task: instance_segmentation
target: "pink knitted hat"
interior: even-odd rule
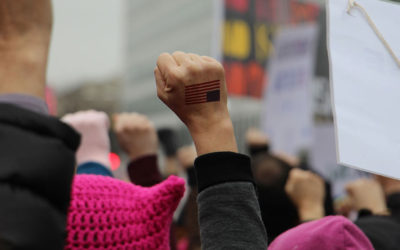
[[[313,222],[304,223],[283,233],[273,241],[268,249],[271,250],[287,250],[291,249],[302,250],[318,249],[331,250],[372,250],[374,249],[371,243],[364,233],[351,221],[342,216],[329,216],[319,220],[311,221]]]
[[[68,234],[65,249],[169,249],[169,232],[173,214],[184,192],[184,180],[175,176],[171,176],[163,182],[150,188],[138,186],[112,178],[98,175],[76,175],[74,180],[68,217],[67,226]]]

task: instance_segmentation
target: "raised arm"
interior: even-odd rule
[[[107,114],[101,111],[89,110],[85,111],[78,111],[78,112],[65,115],[62,119],[64,122],[68,124],[81,134],[81,143],[76,154],[77,166],[77,174],[92,174],[108,176],[113,176],[111,169],[111,164],[109,160],[110,146],[110,140],[108,134],[110,123]]]
[[[130,179],[134,184],[149,187],[159,183],[162,181],[161,174],[159,170],[157,158],[158,142],[156,131],[152,122],[144,115],[136,113],[122,113],[113,115],[114,126],[113,128],[118,140],[120,146],[129,157],[129,163],[127,168]]]
[[[233,127],[227,107],[227,95],[223,66],[213,58],[180,52],[176,52],[171,55],[164,52],[158,59],[155,74],[158,96],[185,124],[189,130],[196,147],[198,157],[195,163],[199,195],[198,200],[201,240],[203,249],[266,249],[267,245],[266,232],[261,218],[250,167],[250,159],[246,156],[238,153]]]

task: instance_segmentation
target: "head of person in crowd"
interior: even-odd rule
[[[132,167],[129,163],[128,170],[129,176],[132,181],[137,181],[136,185],[112,178],[108,156],[110,151],[110,140],[108,134],[110,123],[108,116],[103,112],[88,110],[66,115],[61,119],[74,128],[81,134],[82,142],[76,155],[78,166],[71,193],[71,201],[69,209],[67,230],[68,234],[66,245],[66,249],[119,248],[148,249],[167,249],[170,245],[170,229],[173,214],[183,195],[185,187],[183,179],[172,176],[163,182],[157,180],[151,185],[144,185],[152,181],[152,166],[146,165],[147,171],[145,176],[140,171],[140,166],[131,171]],[[158,143],[156,132],[152,124],[145,116],[135,113],[122,113],[113,115],[114,128],[121,146],[128,155],[131,161],[139,161],[156,155]]]
[[[302,224],[294,228],[289,230],[282,234],[274,240],[268,249],[274,250],[287,249],[307,250],[312,249],[321,249],[332,250],[336,249],[349,250],[357,249],[370,250],[374,249],[371,243],[364,233],[352,222],[344,217],[340,216],[328,216],[328,217]]]
[[[82,174],[76,176],[73,183],[71,195],[71,201],[68,215],[67,228],[66,249],[170,249],[170,228],[174,211],[177,207],[185,189],[184,180],[175,176],[171,176],[166,180],[157,185],[150,187],[143,187],[105,176],[90,174]]]
[[[267,227],[268,239],[270,242],[281,233],[299,224],[299,216],[295,205],[288,196],[285,191],[285,185],[289,176],[290,169],[292,168],[290,165],[276,157],[265,153],[257,156],[254,160],[252,166],[254,176],[258,191],[258,196],[263,222]]]
[[[0,82],[11,82],[19,84],[4,84],[0,85],[0,93],[5,94],[21,94],[32,95],[44,99],[45,97],[45,89],[47,62],[52,26],[52,6],[50,0],[39,0],[35,1],[25,0],[18,1],[8,0],[2,0],[0,3]]]
[[[281,233],[297,225],[301,222],[317,219],[323,217],[327,211],[325,203],[326,197],[326,185],[323,179],[315,173],[297,168],[299,161],[294,157],[290,157],[285,154],[269,155],[271,154],[265,154],[257,156],[253,164],[253,170],[254,176],[258,189],[258,196],[263,220],[264,224],[268,225],[268,234],[270,242]]]

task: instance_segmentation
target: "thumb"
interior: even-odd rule
[[[154,70],[155,82],[156,80],[157,95],[161,100],[165,102],[167,99],[167,95],[166,91],[170,91],[168,87],[167,89],[166,83],[158,67],[157,66]]]

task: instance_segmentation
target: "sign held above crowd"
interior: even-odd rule
[[[344,165],[395,178],[400,179],[400,117],[397,110],[400,105],[400,69],[399,65],[400,47],[400,34],[396,25],[400,23],[400,5],[383,1],[369,0],[328,0],[328,46],[330,62],[332,96],[336,131],[337,152],[338,162]]]
[[[312,142],[312,134],[313,120],[311,86],[315,64],[315,58],[317,46],[318,25],[310,23],[306,24],[281,28],[274,38],[274,46],[275,50],[269,62],[268,73],[269,71],[269,82],[268,86],[264,91],[264,98],[262,118],[262,129],[269,135],[274,151],[282,151],[294,156],[303,150],[309,149]]]

